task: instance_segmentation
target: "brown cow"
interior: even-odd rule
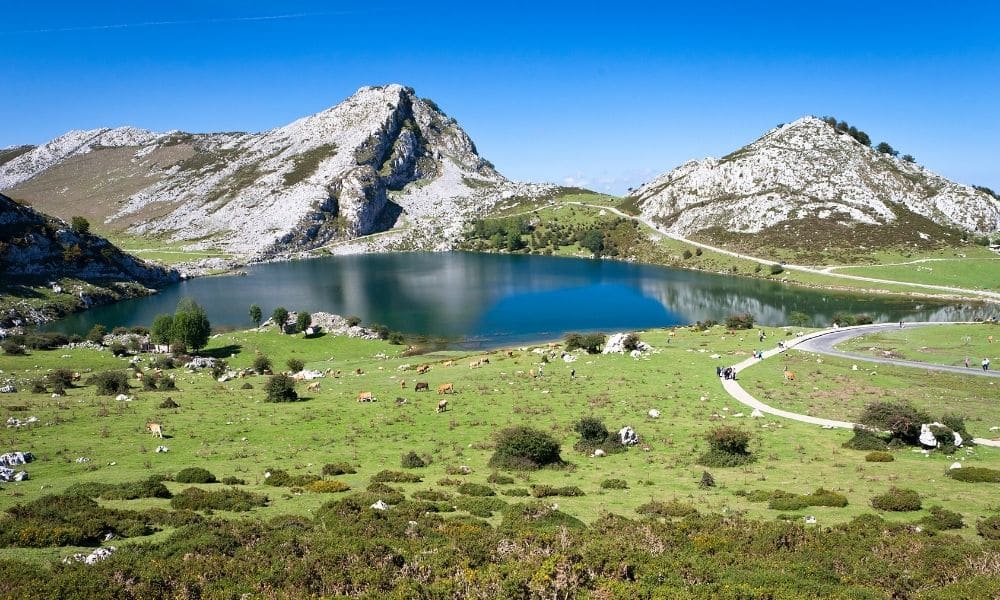
[[[150,422],[145,426],[152,434],[155,437],[163,438],[162,425],[158,423]]]
[[[320,382],[312,382],[314,383],[310,383],[307,387],[307,391],[319,391],[320,389]]]
[[[374,396],[373,396],[372,392],[368,391],[369,392],[359,392],[357,396],[357,402],[374,402],[375,400]]]
[[[454,360],[449,360],[442,363],[442,366],[446,367],[450,367],[454,366],[455,362]]]
[[[794,381],[796,377],[795,372],[787,370],[787,367],[786,367],[783,374],[784,375],[784,379],[788,381]]]
[[[416,382],[415,385],[414,391],[416,392],[421,391],[429,391],[429,383],[427,382]]]
[[[420,365],[417,369],[417,374],[426,374],[431,369],[430,365]]]
[[[441,384],[438,388],[438,394],[454,393],[454,387],[453,383],[447,383]]]
[[[441,399],[438,403],[436,411],[437,413],[441,413],[446,411],[447,409],[448,401],[445,399]]]

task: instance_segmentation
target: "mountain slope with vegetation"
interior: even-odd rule
[[[420,232],[413,245],[427,249],[447,249],[465,221],[505,197],[534,193],[547,187],[514,184],[479,155],[470,137],[432,101],[417,97],[411,88],[389,85],[362,88],[347,100],[327,110],[262,133],[193,134],[181,132],[156,133],[131,127],[70,132],[42,146],[13,148],[0,153],[0,191],[64,219],[78,213],[90,219],[101,232],[183,243],[192,250],[217,249],[244,258],[275,256],[392,229]]]
[[[625,206],[679,235],[745,249],[787,248],[811,255],[857,247],[863,252],[885,247],[929,249],[956,245],[967,239],[984,239],[996,231],[1000,217],[1000,201],[987,190],[952,182],[917,164],[911,155],[900,156],[886,141],[872,147],[868,134],[837,120],[807,117],[773,129],[756,141],[720,159],[711,158],[688,162],[638,188],[626,199]]]

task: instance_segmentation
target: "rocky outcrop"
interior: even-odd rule
[[[950,181],[913,162],[874,150],[817,118],[807,117],[775,128],[756,141],[722,158],[690,161],[636,189],[627,200],[644,215],[674,232],[689,236],[706,231],[756,233],[797,222],[815,228],[817,221],[849,227],[857,225],[883,226],[908,219],[913,223],[908,234],[915,241],[940,232],[923,231],[931,224],[978,233],[994,232],[1000,221],[1000,200],[983,191]]]
[[[428,100],[419,98],[410,87],[389,85],[363,88],[335,107],[262,133],[191,134],[180,132],[156,133],[130,128],[72,132],[42,146],[25,150],[0,165],[0,190],[7,189],[21,200],[66,219],[87,205],[105,229],[188,244],[191,249],[216,248],[245,259],[266,258],[307,250],[394,228],[410,231],[409,247],[432,249],[447,247],[458,238],[463,223],[505,197],[545,192],[549,186],[524,186],[508,181],[477,153],[475,146],[459,125]]]
[[[7,283],[24,279],[31,280],[54,279],[66,277],[87,281],[117,281],[134,282],[151,287],[159,287],[179,280],[178,273],[143,261],[123,252],[104,238],[84,232],[76,231],[67,223],[42,214],[0,194],[0,272]]]

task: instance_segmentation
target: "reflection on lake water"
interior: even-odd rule
[[[994,307],[931,303],[895,297],[853,295],[790,287],[774,282],[612,261],[452,252],[356,255],[249,266],[248,275],[199,278],[174,285],[151,297],[130,300],[69,316],[48,328],[83,334],[96,323],[113,326],[149,325],[157,314],[173,312],[179,298],[190,296],[205,308],[213,325],[249,326],[248,308],[253,302],[261,306],[266,317],[276,306],[359,316],[367,323],[383,323],[393,330],[459,340],[466,346],[492,346],[559,337],[569,331],[616,330],[677,325],[708,319],[720,321],[730,314],[748,312],[764,325],[786,324],[792,311],[808,314],[814,325],[828,325],[835,313],[867,313],[877,321],[916,320],[964,320],[997,315]]]

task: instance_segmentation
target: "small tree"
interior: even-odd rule
[[[359,325],[363,321],[360,317],[354,315],[346,316],[346,322],[349,327],[354,327]]]
[[[104,336],[107,334],[107,328],[103,325],[99,324],[95,324],[87,334],[87,340],[93,343],[98,344],[102,344]]]
[[[251,304],[249,308],[249,316],[255,327],[259,327],[262,320],[262,311],[259,305],[255,304]]]
[[[748,313],[741,314],[735,314],[731,315],[726,318],[726,328],[737,330],[740,329],[752,329],[754,325],[754,317]]]
[[[394,331],[389,333],[388,339],[389,343],[395,345],[400,345],[404,344],[405,340],[404,335],[400,332]]]
[[[196,351],[202,348],[207,344],[211,331],[211,326],[204,309],[197,304],[192,298],[184,298],[178,303],[173,320],[173,332],[176,339],[192,350]]]
[[[754,457],[748,450],[750,435],[747,431],[729,426],[721,426],[706,434],[705,439],[709,442],[710,449],[699,458],[698,463],[710,467],[727,467],[743,465],[755,461]]]
[[[107,395],[126,394],[129,390],[129,382],[128,375],[123,371],[105,371],[96,374],[88,379],[87,383],[95,386],[97,395]]]
[[[297,315],[296,322],[297,330],[304,333],[310,327],[311,323],[311,317],[310,313],[304,311],[300,311]]]
[[[909,154],[905,154],[902,156],[902,160],[908,163],[915,163],[915,157]]]
[[[609,432],[603,422],[599,418],[590,416],[581,418],[574,426],[574,431],[581,435],[581,438],[586,442],[599,444],[604,442],[609,437]]]
[[[390,331],[388,327],[384,325],[380,324],[372,324],[371,328],[375,333],[378,339],[384,340],[388,339]]]
[[[623,349],[627,352],[638,350],[641,343],[641,340],[638,334],[634,333],[628,333],[624,338],[622,342]]]
[[[174,334],[173,331],[173,316],[168,314],[162,314],[155,317],[152,323],[150,336],[152,341],[157,344],[168,344],[173,341]]]
[[[799,327],[803,327],[808,325],[811,320],[808,314],[798,311],[794,311],[788,316],[789,323],[795,326]]]
[[[90,224],[88,220],[81,216],[74,216],[71,220],[71,227],[74,232],[80,234],[85,234],[89,233],[90,228]]]
[[[888,143],[883,141],[878,144],[875,149],[880,153],[892,156],[897,156],[898,152]]]
[[[284,333],[284,327],[287,321],[289,312],[283,307],[279,306],[280,307],[275,308],[272,314],[272,319],[275,325],[277,326],[280,333]]]
[[[266,399],[267,402],[294,402],[299,398],[294,388],[294,380],[286,375],[282,374],[278,374],[271,377],[265,385]]]
[[[267,371],[270,371],[272,368],[272,362],[266,355],[260,354],[255,357],[253,363],[253,369],[259,374],[263,374]]]
[[[289,370],[293,373],[298,373],[304,369],[304,363],[301,359],[295,358],[290,358],[286,363]]]

